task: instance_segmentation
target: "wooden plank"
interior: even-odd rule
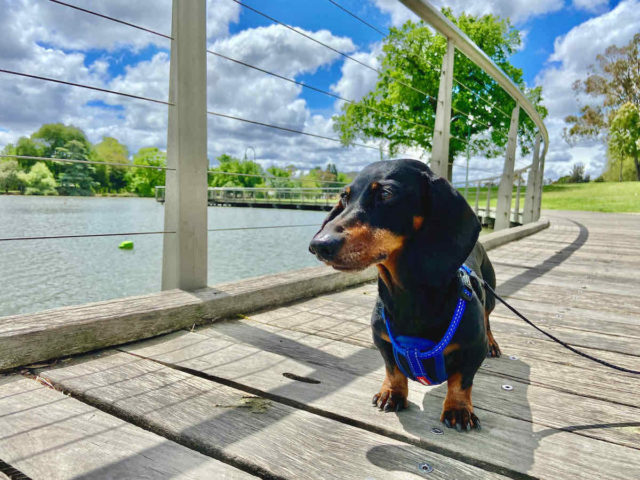
[[[52,389],[42,386],[36,381],[19,376],[0,377],[0,414],[2,425],[0,432],[0,459],[32,478],[52,480],[77,478],[198,479],[248,479],[254,476],[118,419]]]
[[[125,347],[129,351],[239,382],[278,397],[284,397],[324,412],[361,422],[373,430],[444,449],[471,457],[475,461],[486,461],[518,473],[547,478],[602,478],[606,472],[608,478],[626,478],[627,470],[621,470],[619,461],[624,458],[630,468],[640,468],[640,453],[622,446],[544,426],[549,417],[540,422],[539,409],[527,399],[532,395],[531,388],[518,382],[513,392],[504,392],[495,378],[484,374],[474,389],[476,410],[483,423],[483,431],[464,434],[447,430],[443,436],[429,434],[431,427],[440,427],[439,419],[440,407],[447,386],[427,388],[412,383],[410,390],[411,408],[398,414],[385,414],[370,406],[371,397],[378,389],[384,374],[382,361],[378,352],[299,333],[285,332],[269,327],[251,325],[244,322],[226,322],[194,333],[178,333],[168,337]],[[565,410],[580,407],[569,401],[566,407],[558,409],[554,416],[562,418],[561,427],[568,428]],[[287,379],[282,373],[290,373],[315,380],[313,384]],[[563,396],[549,405],[552,410],[571,396]],[[618,419],[621,412],[608,407],[608,413],[615,411],[613,418]],[[589,423],[597,423],[590,416]]]
[[[544,330],[566,342],[570,345],[578,347],[586,347],[618,353],[633,355],[638,355],[638,340],[634,338],[629,338],[621,336],[607,335],[550,325],[545,325]],[[511,317],[508,318],[495,315],[491,317],[491,325],[493,332],[501,334],[514,334],[524,338],[541,338],[544,336],[519,319]]]
[[[417,447],[276,402],[123,353],[107,353],[101,357],[78,361],[63,368],[46,370],[40,374],[83,400],[155,431],[160,431],[168,438],[174,437],[220,458],[228,458],[252,466],[263,475],[295,479],[336,478],[424,478],[418,467],[421,462],[428,462],[434,469],[428,478],[503,478],[498,475]]]
[[[33,314],[19,315],[0,318],[0,371],[18,366],[88,351],[150,337],[233,315],[281,305],[293,301],[360,284],[375,278],[375,268],[354,274],[345,274],[326,267],[313,267],[304,269],[224,284],[194,292],[171,290],[160,293],[50,310]]]
[[[504,358],[485,361],[490,368],[483,368],[476,377],[474,388],[474,398],[478,398],[479,391],[492,400],[484,408],[499,413],[529,420],[542,425],[561,428],[571,425],[594,423],[609,423],[621,417],[636,418],[640,411],[635,407],[618,405],[602,399],[584,396],[579,393],[581,387],[591,381],[591,372],[576,370],[576,378],[578,373],[583,373],[583,380],[574,384],[570,381],[562,382],[561,378],[556,379],[556,383],[564,385],[561,391],[555,391],[541,384],[530,383],[529,375],[533,369],[543,373],[548,366],[537,364],[536,359],[527,357],[525,362],[520,359],[513,361]],[[500,371],[494,367],[496,363],[502,366],[506,364],[511,368],[517,365],[524,374],[521,381],[516,378],[509,382],[515,387],[527,390],[528,398],[522,400],[519,405],[509,403],[509,392],[503,392],[495,376]],[[634,434],[623,430],[613,430],[584,433],[589,436],[626,445],[640,445]],[[348,351],[354,356],[366,358],[361,369],[371,368],[375,361],[382,362],[379,353],[373,349],[364,350],[357,347],[342,345],[344,352]],[[619,380],[620,397],[627,398],[633,394],[637,384],[626,377],[615,375]],[[259,331],[244,323],[245,332],[236,334],[237,338],[255,342],[251,336],[259,336]],[[202,330],[203,334],[214,335],[223,328],[228,329],[234,328],[235,322]],[[615,374],[609,373],[609,380],[600,382],[600,388],[608,388]],[[270,332],[265,343],[271,335],[282,341],[286,334],[275,335]],[[494,408],[499,404],[498,399],[504,401],[500,409]],[[375,377],[379,383],[384,376],[380,374]],[[533,417],[531,413],[539,412],[539,417]],[[233,342],[232,338],[226,338],[229,343]],[[594,382],[598,383],[598,378],[593,378]],[[311,354],[307,348],[307,354]]]

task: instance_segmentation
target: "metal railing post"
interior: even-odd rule
[[[534,220],[538,220],[540,218],[541,210],[541,202],[544,180],[544,170],[546,151],[546,145],[540,160],[536,182],[536,197],[534,205],[535,208],[534,213]]]
[[[516,199],[515,203],[515,207],[514,222],[519,224],[520,220],[520,200],[521,190],[522,178],[521,174],[518,174],[517,177]]]
[[[455,47],[453,42],[450,38],[447,42],[447,50],[443,57],[440,78],[433,137],[430,167],[433,172],[438,175],[449,180],[448,172],[451,112],[452,100],[453,76]]]
[[[512,112],[505,159],[503,171],[499,186],[494,230],[499,230],[511,227],[510,226],[511,203],[513,190],[515,157],[517,142],[517,136],[520,105],[517,103]]]
[[[172,36],[170,66],[170,100],[173,105],[169,107],[167,142],[167,166],[176,170],[167,170],[165,196],[165,231],[174,231],[176,234],[165,234],[163,245],[162,290],[178,288],[190,291],[207,286],[207,124],[206,109],[207,102],[206,81],[206,19],[205,0],[173,1],[172,12]]]
[[[538,171],[541,137],[538,133],[535,140],[532,165],[528,173],[525,201],[523,216],[523,224],[534,222],[534,215],[537,198],[537,185]]]
[[[475,208],[475,212],[476,216],[478,216],[479,210],[479,196],[481,184],[479,181],[476,186]]]
[[[490,182],[489,181],[488,185],[486,203],[486,208],[484,218],[484,223],[489,224],[490,216],[490,202],[492,183]]]

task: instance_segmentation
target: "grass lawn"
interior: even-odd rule
[[[608,212],[640,212],[640,182],[609,182],[578,184],[552,185],[545,186],[543,190],[542,203],[542,209],[578,210]]]
[[[640,182],[591,182],[583,184],[548,185],[543,188],[542,209],[595,211],[606,212],[640,212]],[[486,207],[487,187],[481,187],[479,194],[479,208]],[[493,186],[491,193],[491,207],[496,208],[498,186]],[[469,188],[469,194],[467,199],[473,208],[475,204],[476,188]],[[526,188],[522,186],[521,191],[520,209],[524,208],[524,200]],[[514,187],[512,199],[512,208],[515,207],[515,194],[516,190]],[[460,193],[464,193],[464,189],[459,189]]]

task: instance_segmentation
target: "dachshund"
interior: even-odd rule
[[[427,384],[448,383],[440,420],[448,427],[466,431],[472,428],[480,429],[480,422],[473,410],[471,393],[474,376],[486,356],[500,356],[500,350],[490,330],[489,315],[495,307],[495,297],[483,288],[481,278],[495,289],[496,280],[493,267],[478,237],[482,226],[465,199],[448,181],[435,175],[424,163],[415,160],[378,161],[366,167],[341,193],[339,202],[331,211],[310,243],[309,250],[320,260],[340,271],[358,271],[375,264],[378,270],[378,296],[371,320],[374,343],[381,353],[386,367],[386,377],[371,403],[386,412],[408,408],[408,378]],[[456,315],[460,316],[454,329]]]

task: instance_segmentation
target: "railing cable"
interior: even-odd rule
[[[0,69],[0,72],[4,73],[41,80],[56,83],[72,86],[88,89],[105,93],[113,94],[130,98],[142,100],[165,105],[173,106],[174,104],[166,101],[140,96],[117,91],[110,90],[92,86],[81,84],[35,75],[10,70]]]
[[[128,22],[112,17],[93,11],[82,8],[78,6],[57,0],[49,0],[50,2],[58,4],[64,6],[89,14],[109,20],[118,23],[137,29],[171,40],[173,40],[171,36],[155,31],[145,27]]]
[[[305,33],[258,10],[238,0],[230,0],[253,12],[304,37],[364,67],[379,74],[384,77],[388,77],[397,83],[406,87],[429,98],[436,100],[435,97],[427,93],[380,70],[368,64],[357,59],[352,56],[333,47]]]
[[[235,227],[212,229],[208,229],[209,232],[238,231],[247,230],[274,229],[281,228],[288,228],[311,227],[318,227],[322,224],[299,224],[297,225],[288,225],[266,226],[244,227]]]
[[[273,176],[261,174],[251,174],[231,172],[211,170],[207,170],[209,175],[224,175],[235,176],[250,177],[267,179],[274,180],[302,182],[306,180],[294,177],[283,177]],[[332,184],[347,185],[349,182],[344,182],[325,180],[321,180],[309,179],[316,183],[327,183]]]
[[[325,136],[317,134],[271,124],[261,122],[230,115],[212,111],[206,113],[216,116],[266,127],[283,131],[299,134],[331,141],[333,142],[342,143],[342,141],[338,138]],[[350,144],[351,145],[380,151],[379,147],[355,142]]]
[[[175,231],[153,231],[149,232],[138,232],[116,233],[87,234],[69,235],[40,236],[24,237],[16,237],[0,238],[0,242],[15,241],[38,240],[61,239],[86,238],[103,237],[128,236],[152,235],[163,234],[175,234]]]
[[[266,74],[300,86],[323,94],[344,102],[351,104],[358,104],[355,100],[348,99],[329,91],[296,80],[270,71],[242,61],[211,50],[207,50],[208,53],[255,70],[259,71]],[[359,105],[362,107],[369,110],[404,122],[431,130],[431,127],[408,119],[405,119],[395,114],[391,113],[366,105]]]
[[[162,166],[142,165],[127,163],[126,164],[111,162],[105,162],[85,160],[71,159],[57,158],[33,156],[0,154],[0,158],[12,158],[30,160],[38,160],[65,163],[77,163],[82,164],[103,165],[130,168],[145,168],[157,170],[174,171],[177,169]]]
[[[357,15],[333,0],[327,0],[331,3],[351,16],[378,33],[384,37],[386,37],[387,34],[382,31],[378,28]]]

